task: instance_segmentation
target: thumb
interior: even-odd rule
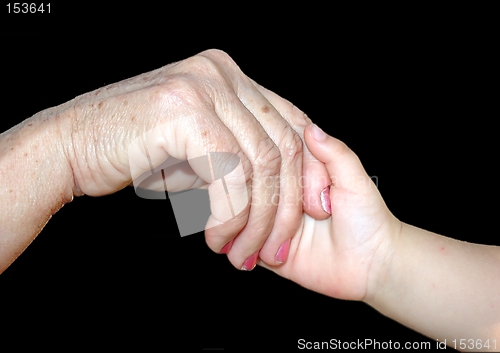
[[[325,164],[331,179],[333,187],[345,189],[355,192],[363,192],[366,187],[370,186],[372,182],[365,171],[357,155],[343,142],[327,134],[315,124],[310,124],[306,129],[304,133],[306,143],[308,148],[314,157]]]

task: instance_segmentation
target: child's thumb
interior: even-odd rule
[[[328,135],[316,125],[312,124],[306,128],[304,134],[306,143],[308,148],[314,157],[325,164],[328,172],[332,181],[332,185],[336,187],[347,189],[354,191],[363,191],[364,187],[369,186],[372,182],[369,178],[356,154],[343,142],[333,137]]]

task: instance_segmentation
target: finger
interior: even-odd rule
[[[371,187],[373,183],[365,171],[359,159],[353,151],[341,141],[333,137],[328,135],[316,125],[314,124],[307,127],[305,133],[306,143],[313,156],[325,164],[331,179],[332,187],[346,190],[354,192],[361,192],[365,191],[367,187]]]
[[[278,147],[281,155],[281,164],[279,180],[279,202],[273,229],[260,252],[260,259],[272,266],[286,262],[288,254],[290,239],[296,232],[299,226],[303,211],[302,204],[302,191],[301,182],[302,178],[303,142],[279,113],[253,86],[245,92],[245,97],[250,97],[249,101],[245,102],[254,115],[261,123],[268,134]]]
[[[252,247],[251,243],[267,245],[260,250],[260,258],[273,264],[277,264],[278,250],[295,232],[299,225],[302,211],[300,182],[302,141],[268,101],[260,93],[230,58],[217,52],[211,52],[205,55],[213,58],[225,80],[229,84],[233,91],[229,105],[232,111],[244,111],[249,112],[246,120],[220,117],[227,124],[239,124],[233,128],[229,127],[236,137],[242,131],[241,127],[249,124],[249,119],[256,125],[255,129],[262,138],[268,139],[273,142],[273,159],[269,159],[265,165],[259,162],[252,178],[252,201],[249,222],[233,244],[229,255],[230,259],[233,252]],[[259,147],[259,141],[246,145]],[[267,231],[260,231],[255,225],[259,226]],[[251,256],[250,260],[256,260],[255,256]]]
[[[299,135],[292,129],[290,125],[267,99],[261,93],[246,76],[239,79],[244,83],[239,85],[238,96],[243,104],[260,123],[266,132],[280,150],[281,158],[279,181],[279,202],[273,228],[260,252],[259,258],[271,265],[276,265],[286,262],[291,238],[296,232],[300,224],[303,212],[302,203],[302,191],[301,182],[302,178],[303,142]]]
[[[169,196],[181,236],[192,234],[214,226],[213,220],[222,223],[237,218],[222,227],[218,227],[217,232],[206,232],[208,246],[217,253],[240,232],[249,216],[248,197],[246,182],[251,170],[250,164],[233,135],[212,110],[207,107],[190,105],[188,111],[175,110],[176,117],[171,116],[173,109],[165,110],[164,120],[132,141],[129,148],[129,163],[135,186],[145,186],[149,189],[157,190],[163,186],[163,191],[169,193],[203,187],[204,184],[210,184],[208,192],[211,196],[209,200],[212,213],[208,221],[205,210],[198,193],[193,197],[193,192],[180,193],[174,197]],[[227,180],[225,191],[231,194],[231,212],[219,205],[227,204],[228,200],[226,193],[217,192],[218,185],[222,183],[221,176]],[[236,164],[232,157],[236,157]],[[210,130],[212,134],[205,133]],[[210,161],[209,156],[213,157]]]
[[[234,239],[247,223],[250,211],[249,194],[246,181],[246,175],[243,166],[238,156],[230,154],[229,156],[223,153],[208,153],[208,159],[213,181],[208,188],[210,200],[217,200],[211,203],[211,214],[207,223],[205,233],[207,240],[215,241],[216,238],[223,238],[217,242],[219,246],[223,240],[223,246],[219,252],[227,254],[232,246]],[[230,240],[228,241],[228,234],[230,234]]]
[[[249,270],[253,268],[257,252],[261,249],[273,228],[278,208],[280,188],[279,180],[281,165],[281,155],[279,150],[267,133],[234,93],[227,92],[226,95],[230,101],[228,105],[233,108],[229,111],[216,107],[219,116],[233,134],[250,162],[252,166],[251,183],[251,204],[247,224],[234,241],[231,250],[228,255],[229,259],[236,267]],[[218,190],[222,195],[222,189]],[[247,128],[242,129],[243,125]]]
[[[234,135],[215,115],[213,119],[208,119],[212,134],[189,134],[187,138],[187,154],[190,166],[196,174],[209,183],[208,191],[211,213],[205,226],[205,235],[208,246],[214,251],[220,253],[226,244],[234,240],[247,223],[250,215],[250,201],[247,188],[247,182],[250,177],[252,168],[250,160],[246,156]],[[207,127],[198,118],[197,127],[207,132]],[[190,216],[196,217],[196,206],[189,212]],[[205,155],[201,158],[191,158],[200,153],[200,149]],[[242,255],[235,265],[239,267],[244,260]],[[203,109],[203,120],[205,121],[207,113],[206,109]]]
[[[330,179],[327,171],[325,165],[316,159],[310,152],[306,145],[304,146],[303,153],[302,176],[301,182],[303,205],[303,211],[315,219],[320,220],[328,218],[330,214],[326,212],[322,205],[321,193],[330,185]],[[254,81],[252,81],[258,89],[276,109],[280,114],[300,136],[304,141],[304,129],[313,122],[299,109],[291,103],[273,92],[263,87]]]
[[[211,74],[210,78],[216,81],[217,85],[211,85],[212,90],[208,90],[216,113],[222,121],[233,134],[241,149],[251,163],[251,174],[249,180],[251,180],[251,201],[250,212],[247,224],[234,241],[228,257],[232,264],[241,269],[252,269],[255,265],[258,254],[272,230],[277,212],[280,192],[279,178],[282,161],[280,150],[258,120],[242,102],[241,95],[246,93],[241,89],[246,83],[240,80],[244,76],[236,65],[226,54],[216,51],[211,51],[200,54],[206,60],[197,64],[207,66],[204,71]]]

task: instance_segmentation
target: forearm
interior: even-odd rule
[[[64,152],[60,135],[61,122],[65,121],[69,111],[66,107],[62,106],[41,112],[0,135],[0,273],[6,269],[32,241],[42,229],[53,214],[57,212],[64,204],[71,201],[73,196],[73,177],[71,169]]]
[[[367,302],[382,313],[407,326],[430,337],[442,340],[446,339],[448,344],[454,340],[467,339],[496,340],[497,349],[500,349],[500,249],[496,247],[468,243],[441,236],[403,223],[401,233],[396,241],[388,269],[378,278],[378,286],[373,297],[368,298]]]

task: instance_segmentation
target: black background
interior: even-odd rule
[[[122,27],[103,21],[91,31],[64,28],[24,26],[5,27],[2,37],[2,132],[44,108],[60,104],[80,94],[162,66],[210,48],[224,49],[248,76],[294,103],[324,130],[346,142],[359,156],[369,175],[377,177],[379,188],[391,211],[403,221],[448,236],[471,242],[500,245],[496,230],[498,189],[495,168],[497,159],[496,130],[492,117],[499,118],[494,93],[498,82],[497,57],[487,30],[459,21],[452,26],[440,19],[389,24],[375,21],[362,27],[361,22],[326,23],[320,28],[309,28],[296,17],[277,31],[267,31],[264,23],[247,23],[233,18],[223,26],[212,27],[210,22],[185,21],[183,25],[167,23],[154,30],[129,21]],[[129,188],[108,197],[78,197],[56,214],[30,247],[0,277],[1,318],[4,338],[19,330],[31,341],[39,347],[65,348],[62,336],[75,346],[155,346],[165,350],[223,348],[227,351],[294,350],[300,337],[309,341],[372,339],[383,341],[433,341],[386,318],[363,303],[335,300],[302,288],[260,267],[246,274],[233,268],[224,256],[212,253],[204,243],[203,233],[180,238],[167,201],[142,200]],[[241,27],[253,27],[243,33],[238,32]]]

